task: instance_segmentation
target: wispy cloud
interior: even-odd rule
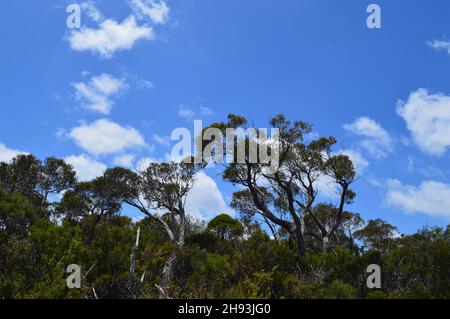
[[[164,24],[168,21],[170,9],[164,1],[146,0],[132,0],[131,3],[133,9],[135,13],[138,18],[147,18],[155,24]]]
[[[210,108],[202,106],[195,110],[184,105],[180,105],[178,112],[178,116],[188,121],[194,120],[193,119],[197,116],[210,116],[214,115],[214,111]]]
[[[96,6],[94,1],[87,1],[82,3],[81,2],[80,6],[82,10],[92,21],[96,22],[100,22],[104,20],[104,18],[102,14],[98,9]]]
[[[407,159],[407,171],[414,174],[418,173],[427,178],[439,178],[445,180],[446,178],[446,174],[443,170],[436,167],[423,162],[422,160],[418,159],[414,156],[410,155]]]
[[[211,109],[207,107],[200,107],[200,109],[201,115],[208,116],[214,115],[214,111]]]
[[[114,102],[112,98],[117,96],[122,92],[127,89],[127,85],[124,79],[119,79],[105,73],[98,76],[93,76],[88,83],[83,82],[73,83],[72,85],[76,91],[75,93],[76,99],[83,103],[82,106],[87,109],[106,115],[110,113]]]
[[[113,160],[113,164],[117,166],[125,167],[126,168],[130,168],[132,167],[135,160],[135,156],[130,154],[126,155],[116,156]]]
[[[444,183],[433,181],[424,181],[419,186],[405,185],[398,180],[394,179],[390,179],[387,183],[388,188],[386,198],[387,203],[391,206],[400,209],[406,213],[421,213],[436,217],[450,218],[450,185]]]
[[[154,134],[153,136],[153,140],[157,143],[163,146],[169,146],[170,144],[170,138],[167,136],[161,136],[157,134]]]
[[[431,40],[433,41],[428,41],[427,44],[430,47],[436,50],[441,50],[446,51],[450,56],[450,41],[448,40]]]
[[[182,105],[179,107],[178,114],[179,117],[189,121],[190,120],[194,119],[196,113],[191,109],[186,107],[183,105]]]
[[[372,119],[368,117],[360,117],[353,123],[344,125],[344,129],[356,135],[364,137],[364,139],[359,144],[364,148],[373,156],[377,158],[384,158],[388,156],[388,153],[392,152],[394,148],[393,144],[393,140],[388,132],[378,123]]]

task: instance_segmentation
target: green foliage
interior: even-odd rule
[[[30,155],[21,155],[8,164],[0,163],[0,285],[0,298],[157,298],[162,294],[157,285],[167,279],[166,293],[178,298],[253,298],[344,299],[365,298],[369,299],[402,298],[450,298],[450,228],[425,228],[414,234],[397,236],[396,227],[378,219],[365,222],[359,214],[343,211],[331,204],[315,204],[301,221],[307,228],[304,234],[305,255],[299,254],[297,237],[292,226],[280,227],[287,219],[291,206],[289,189],[283,193],[280,185],[272,183],[271,188],[245,189],[234,194],[232,206],[241,212],[241,222],[221,214],[207,223],[189,218],[184,205],[198,168],[187,164],[155,164],[139,174],[122,168],[109,169],[104,175],[90,182],[75,183],[72,168],[59,159],[50,158],[42,162]],[[316,164],[321,171],[328,170],[345,189],[353,178],[352,167],[346,158],[338,156]],[[287,140],[297,141],[311,128],[304,122],[289,123],[282,115],[272,119],[273,126],[281,128]],[[366,267],[375,263],[382,268],[382,289],[370,291],[366,285]],[[68,289],[66,285],[66,267],[71,264],[79,264],[82,270],[82,289]],[[302,150],[312,161],[318,150],[325,151],[335,142],[331,137],[315,141]],[[136,221],[120,215],[125,203],[144,215],[144,219]],[[244,126],[245,119],[230,115],[228,126]],[[168,259],[174,261],[171,276],[164,276]],[[60,202],[51,202],[48,197],[65,190]],[[353,199],[352,192],[345,192],[345,203]],[[240,173],[230,166],[227,174]],[[268,208],[267,216],[261,215],[259,210]],[[156,213],[152,209],[165,209],[165,214]],[[363,247],[359,247],[355,238],[363,242]],[[138,247],[135,240],[139,232],[140,238]],[[150,204],[144,207],[142,197]]]
[[[9,193],[16,193],[25,196],[29,201],[38,206],[46,207],[49,203],[49,196],[58,194],[73,187],[76,181],[75,173],[72,167],[62,160],[51,157],[42,162],[32,155],[19,155],[12,160],[10,164],[0,163],[0,188]]]
[[[374,248],[378,250],[386,250],[390,248],[390,244],[394,241],[392,240],[397,229],[396,227],[389,224],[380,219],[370,220],[364,228],[359,230],[355,232],[355,237],[363,241],[363,242],[367,248]]]
[[[212,219],[207,225],[207,229],[217,235],[220,239],[225,240],[237,239],[243,235],[244,229],[241,223],[228,215],[222,214]]]
[[[351,285],[343,282],[341,280],[337,280],[332,283],[330,287],[323,290],[321,297],[325,299],[356,299],[357,297],[357,289]]]

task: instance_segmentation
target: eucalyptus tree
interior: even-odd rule
[[[230,216],[226,214],[222,214],[217,216],[210,221],[207,226],[207,230],[212,232],[222,240],[229,240],[237,238],[242,237],[244,232],[244,229],[241,223]]]
[[[73,189],[65,192],[61,200],[56,206],[56,212],[64,216],[67,221],[76,221],[82,218],[89,216],[95,217],[95,225],[104,217],[111,217],[118,214],[121,210],[122,204],[114,187],[106,176],[101,176],[89,182],[81,182],[75,185]]]
[[[360,240],[364,243],[364,247],[370,249],[375,249],[384,252],[388,251],[390,247],[390,244],[394,242],[395,235],[398,234],[397,228],[383,220],[379,219],[369,220],[365,226],[365,227],[355,232],[354,237]]]
[[[186,202],[190,191],[194,185],[196,175],[202,167],[200,164],[188,163],[191,161],[185,161],[181,162],[159,163],[150,163],[148,167],[138,172],[131,171],[123,168],[117,168],[108,170],[104,175],[110,185],[114,185],[115,194],[122,202],[131,206],[137,209],[156,224],[164,230],[173,246],[175,248],[164,265],[162,279],[160,283],[157,287],[159,289],[161,298],[168,298],[170,284],[177,259],[178,252],[185,244],[186,229],[188,221],[186,209]]]
[[[37,187],[37,191],[41,200],[41,204],[44,205],[48,202],[50,195],[56,195],[73,188],[76,183],[76,174],[72,166],[64,161],[64,160],[52,157],[47,157],[41,165],[39,170]]]
[[[288,233],[296,242],[298,255],[305,255],[305,236],[306,232],[304,218],[309,215],[320,230],[320,234],[324,250],[328,249],[329,238],[341,225],[345,205],[354,199],[355,193],[350,189],[350,185],[357,179],[353,164],[347,155],[333,153],[332,149],[336,142],[335,137],[324,137],[305,142],[306,136],[312,132],[311,124],[301,121],[291,122],[282,115],[275,116],[270,122],[270,128],[275,129],[276,135],[271,137],[265,136],[248,127],[245,117],[230,114],[227,122],[215,123],[203,130],[202,138],[196,138],[201,150],[216,150],[223,144],[212,138],[204,138],[219,134],[207,133],[212,129],[220,130],[227,138],[221,150],[223,154],[222,158],[227,158],[223,175],[224,180],[245,188],[234,194],[232,202],[233,209],[248,213],[259,214]],[[336,205],[337,211],[335,221],[332,226],[328,228],[317,218],[313,208],[318,199],[320,186],[324,180],[328,183],[334,185],[339,198]],[[267,157],[257,153],[256,160],[252,150],[256,149],[255,144],[260,149],[267,149],[272,161],[265,161]],[[209,157],[203,156],[206,161],[211,162],[217,158],[215,154]],[[230,130],[236,130],[234,138],[229,138]],[[243,144],[246,152],[241,152]],[[277,166],[277,170],[272,169]]]
[[[364,226],[364,221],[359,214],[345,211],[340,214],[341,221],[336,229],[331,233],[332,228],[336,226],[336,220],[339,215],[338,209],[333,204],[328,204],[320,203],[313,208],[314,216],[326,231],[329,235],[330,233],[328,247],[323,248],[323,233],[322,229],[318,227],[318,223],[314,219],[312,214],[307,214],[305,218],[305,223],[307,231],[306,234],[308,237],[308,245],[313,251],[322,250],[330,248],[333,246],[345,247],[351,249],[355,249],[356,247],[354,240],[354,233]]]
[[[10,193],[17,193],[26,197],[39,207],[47,208],[49,204],[49,196],[58,194],[69,189],[73,188],[76,182],[76,174],[72,166],[59,159],[52,157],[46,158],[43,162],[32,155],[18,155],[9,163],[0,163],[0,187]]]

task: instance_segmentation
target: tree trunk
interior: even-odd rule
[[[139,244],[140,234],[140,228],[138,228],[136,237],[136,241],[132,248],[132,252],[130,258],[130,277],[134,278],[136,277],[135,270],[135,260]]]
[[[170,256],[166,262],[163,270],[163,274],[161,282],[159,288],[160,292],[159,299],[169,299],[169,293],[170,283],[172,279],[173,275],[174,268],[177,260],[177,251],[183,248],[185,243],[186,221],[186,217],[183,205],[180,201],[178,213],[180,218],[178,231],[177,229],[170,229],[169,225],[165,224],[166,230],[171,238],[172,242],[176,249]],[[175,217],[174,212],[172,212],[172,217]],[[173,218],[174,223],[177,221]]]
[[[329,240],[328,235],[324,235],[322,241],[322,245],[323,253],[327,253],[328,252],[330,247],[329,246]]]
[[[136,255],[138,250],[140,234],[140,228],[138,228],[137,232],[136,241],[132,248],[132,252],[130,258],[130,271],[128,281],[128,291],[130,295],[130,298],[137,299],[139,295],[140,287],[141,283],[138,280],[136,274],[135,263]]]
[[[173,273],[174,268],[177,257],[175,251],[169,258],[166,262],[163,270],[163,274],[161,282],[159,287],[160,289],[160,293],[159,298],[162,299],[168,299],[169,297],[168,288],[169,290],[170,283],[172,279]]]
[[[300,256],[304,256],[306,255],[305,244],[304,236],[302,231],[301,228],[297,228],[295,231],[295,236],[297,247],[297,254]]]
[[[279,241],[277,233],[274,226],[273,225],[264,215],[262,215],[264,220],[266,224],[269,228],[276,243],[279,244]]]

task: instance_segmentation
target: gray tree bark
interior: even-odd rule
[[[175,251],[169,258],[166,262],[164,267],[163,270],[163,274],[161,282],[158,288],[159,288],[160,292],[159,298],[162,299],[168,299],[169,297],[169,292],[168,292],[170,284],[171,279],[172,279],[174,267],[177,259]]]

